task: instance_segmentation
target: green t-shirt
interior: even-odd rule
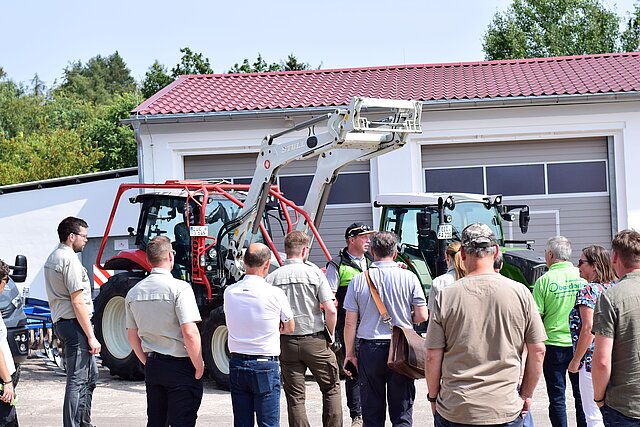
[[[554,263],[546,273],[537,280],[534,287],[533,296],[539,311],[543,318],[544,325],[548,338],[545,344],[563,347],[572,347],[572,342],[569,327],[569,313],[575,305],[577,293],[587,282],[579,276],[579,270],[567,261]]]

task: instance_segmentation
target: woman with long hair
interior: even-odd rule
[[[448,268],[447,272],[433,279],[429,294],[428,303],[429,313],[434,309],[435,299],[438,293],[443,289],[466,275],[466,270],[462,261],[460,252],[461,248],[461,244],[458,240],[448,245],[445,252],[445,258]]]
[[[14,402],[15,396],[13,377],[16,370],[10,348],[7,339],[7,329],[1,316],[0,317],[0,407],[0,427],[13,427],[18,426],[17,416]],[[0,259],[0,293],[2,293],[9,279],[10,268],[9,265]]]
[[[577,292],[575,306],[568,316],[574,351],[574,355],[568,367],[569,372],[579,373],[579,384],[583,408],[588,427],[603,426],[602,416],[599,409],[594,401],[594,395],[591,376],[591,364],[594,346],[594,337],[591,331],[593,323],[593,314],[596,301],[602,292],[614,285],[616,277],[608,251],[601,246],[591,245],[583,249],[578,264],[580,275],[589,283]]]

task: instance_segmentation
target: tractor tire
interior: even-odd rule
[[[225,390],[229,390],[229,365],[230,353],[228,347],[228,330],[226,324],[225,316],[222,305],[211,311],[208,316],[203,325],[202,334],[203,358],[210,377],[216,382],[219,387]]]
[[[129,290],[144,277],[144,273],[120,273],[109,278],[108,282],[101,286],[99,294],[95,301],[94,325],[96,337],[102,346],[100,354],[102,359],[102,365],[108,368],[111,374],[126,380],[139,380],[144,378],[144,371],[142,363],[137,358],[128,341],[125,316],[125,298]]]

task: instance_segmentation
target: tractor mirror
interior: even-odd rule
[[[419,237],[425,237],[429,236],[431,229],[431,215],[427,212],[421,211],[416,213],[416,218],[418,233]]]
[[[519,225],[520,229],[523,234],[527,233],[530,220],[530,212],[528,207],[525,207],[520,209],[519,218]]]
[[[17,255],[15,260],[15,264],[13,267],[13,274],[10,275],[14,282],[20,283],[25,281],[27,276],[27,258],[23,255]]]

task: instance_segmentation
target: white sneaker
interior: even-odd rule
[[[363,425],[363,418],[360,416],[356,416],[356,417],[352,419],[351,427],[362,427]]]

